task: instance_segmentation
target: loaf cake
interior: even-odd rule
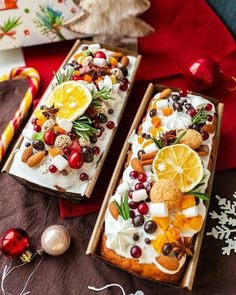
[[[194,95],[184,90],[176,91],[167,88],[153,96],[149,104],[147,112],[138,129],[133,131],[129,138],[130,148],[127,155],[127,159],[121,179],[114,193],[110,198],[105,215],[105,225],[101,240],[101,256],[111,263],[130,272],[152,279],[165,282],[179,283],[185,269],[188,258],[194,255],[194,238],[201,229],[206,217],[206,203],[210,197],[205,194],[210,176],[209,165],[214,148],[213,144],[216,130],[216,116],[214,104],[199,95]]]
[[[88,187],[100,168],[113,137],[116,128],[121,117],[136,70],[138,57],[131,55],[127,55],[123,52],[106,49],[99,44],[89,44],[80,45],[59,71],[55,74],[55,78],[47,90],[22,133],[23,140],[20,146],[16,151],[9,172],[20,179],[36,185],[40,188],[62,193],[69,193],[80,196],[87,196]],[[90,186],[89,195],[92,188]]]

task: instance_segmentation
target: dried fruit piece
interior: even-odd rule
[[[113,66],[117,66],[118,64],[117,59],[115,57],[111,56],[109,59],[109,63]]]
[[[166,217],[153,217],[152,219],[157,223],[158,227],[162,229],[164,232],[167,229],[170,223],[169,217],[168,216]]]
[[[206,124],[202,127],[202,131],[209,133],[214,133],[216,130],[216,126],[213,124]]]
[[[133,169],[134,170],[138,172],[143,172],[143,167],[140,160],[137,158],[133,158],[131,161],[131,166]]]
[[[58,155],[59,153],[60,155],[60,149],[56,148],[50,148],[49,147],[48,152],[51,157],[54,157]]]
[[[114,52],[110,55],[113,57],[117,58],[121,58],[125,55],[123,53],[119,52]]]
[[[203,219],[201,215],[197,215],[197,216],[189,218],[188,219],[188,223],[191,229],[193,229],[197,231],[200,231],[203,223]]]
[[[158,117],[154,116],[155,117],[152,117],[151,121],[155,128],[156,128],[160,125],[161,121],[162,120]]]
[[[109,210],[113,218],[117,220],[119,215],[119,212],[117,208],[114,203],[115,202],[111,202],[109,205]]]
[[[165,243],[167,243],[167,240],[164,234],[159,234],[154,241],[153,239],[151,243],[156,252],[160,253],[162,252],[162,248]]]
[[[45,156],[45,151],[40,151],[38,152],[30,157],[29,157],[27,161],[27,165],[32,168],[37,166],[41,163]]]
[[[164,107],[162,110],[164,116],[169,116],[173,113],[173,109],[170,107]]]
[[[180,233],[179,229],[178,229],[174,227],[169,227],[165,232],[165,234],[167,238],[168,242],[172,243],[179,239],[180,235]]]
[[[162,266],[167,269],[172,271],[176,271],[179,267],[179,263],[177,259],[178,258],[162,255],[164,256],[158,256],[156,259],[157,262]]]
[[[33,148],[31,145],[27,147],[23,152],[21,157],[21,161],[24,163],[26,163],[29,158],[33,155]]]
[[[172,93],[171,89],[168,88],[164,89],[161,93],[160,97],[158,98],[163,99],[164,99],[168,98],[171,94]]]
[[[190,194],[187,194],[183,196],[181,203],[181,208],[182,210],[192,207],[196,205],[195,197]]]

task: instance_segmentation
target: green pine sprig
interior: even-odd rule
[[[22,24],[21,17],[15,18],[14,16],[13,18],[9,17],[3,24],[1,27],[2,31],[5,33],[7,33],[21,24]]]
[[[204,108],[203,106],[202,108],[198,110],[197,114],[192,118],[192,123],[193,125],[198,124],[206,123],[208,115],[205,109]]]
[[[187,132],[187,130],[186,130],[182,132],[175,140],[172,144],[173,145],[178,144],[183,137],[184,137]]]
[[[53,72],[54,75],[57,81],[58,86],[59,85],[67,81],[70,81],[72,76],[74,72],[74,68],[69,68],[63,73],[60,71],[56,72],[58,73]]]
[[[102,89],[98,91],[94,92],[96,91],[92,90],[92,101],[91,103],[93,107],[97,107],[101,106],[101,102],[103,101],[107,101],[111,99],[114,99],[111,94],[111,89],[105,88],[107,87],[102,87]]]
[[[119,213],[123,218],[124,220],[128,220],[130,218],[130,214],[128,200],[128,193],[125,193],[127,194],[123,197],[125,198],[121,197],[120,205],[116,200],[113,201]]]
[[[206,175],[204,175],[200,183],[197,184],[192,190],[187,193],[190,194],[198,198],[202,199],[206,201],[209,201],[209,196],[207,194],[196,191],[197,189],[205,184],[204,180],[206,177]]]
[[[73,122],[73,125],[72,129],[77,135],[83,139],[83,140],[88,141],[90,137],[91,136],[98,133],[98,129],[97,129],[92,126],[92,122],[89,117],[84,116],[77,119]]]

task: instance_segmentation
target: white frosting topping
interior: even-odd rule
[[[181,112],[175,111],[169,116],[164,118],[164,127],[165,125],[166,129],[173,130],[178,129],[176,130],[185,129],[192,125],[192,119],[190,115]]]

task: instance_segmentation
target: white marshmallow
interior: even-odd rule
[[[154,143],[147,145],[144,149],[145,153],[149,153],[158,151],[158,149],[155,143]]]
[[[135,141],[136,143],[137,138],[137,134],[136,134],[135,130],[133,130],[130,135],[128,139],[128,143],[133,144]]]
[[[153,130],[153,124],[149,122],[145,122],[141,124],[143,125],[142,126],[143,132],[144,132],[148,133],[152,128]]]
[[[144,189],[139,189],[141,190],[134,191],[132,194],[132,198],[134,202],[138,202],[144,200],[146,200],[148,196],[146,190]]]
[[[105,88],[112,89],[113,85],[112,87],[112,82],[111,78],[107,75],[105,75],[103,82]]]
[[[100,47],[101,48],[100,44],[91,44],[90,46],[89,44],[88,50],[92,52],[94,55],[98,50],[99,52]]]
[[[36,132],[30,129],[24,129],[22,133],[23,137],[29,140],[32,140],[33,139],[35,134],[36,134]]]
[[[182,210],[182,212],[187,218],[194,217],[198,215],[198,208],[195,206],[191,207],[190,207],[186,209]]]
[[[106,59],[102,58],[94,58],[93,61],[94,65],[98,66],[99,67],[106,67],[107,65]]]
[[[162,217],[167,217],[168,215],[168,209],[165,203],[151,203],[149,209],[150,207],[151,216]]]
[[[156,101],[156,107],[157,109],[161,109],[167,107],[168,105],[168,100],[166,99],[161,99],[163,100]]]
[[[129,184],[126,182],[122,182],[117,188],[117,192],[122,196],[124,196],[130,188]]]
[[[60,127],[65,130],[65,131],[70,132],[73,126],[73,123],[70,121],[66,119],[61,119],[59,122],[59,127]]]
[[[60,154],[56,156],[52,159],[52,165],[53,165],[60,171],[64,170],[68,165],[68,161],[62,156]]]

